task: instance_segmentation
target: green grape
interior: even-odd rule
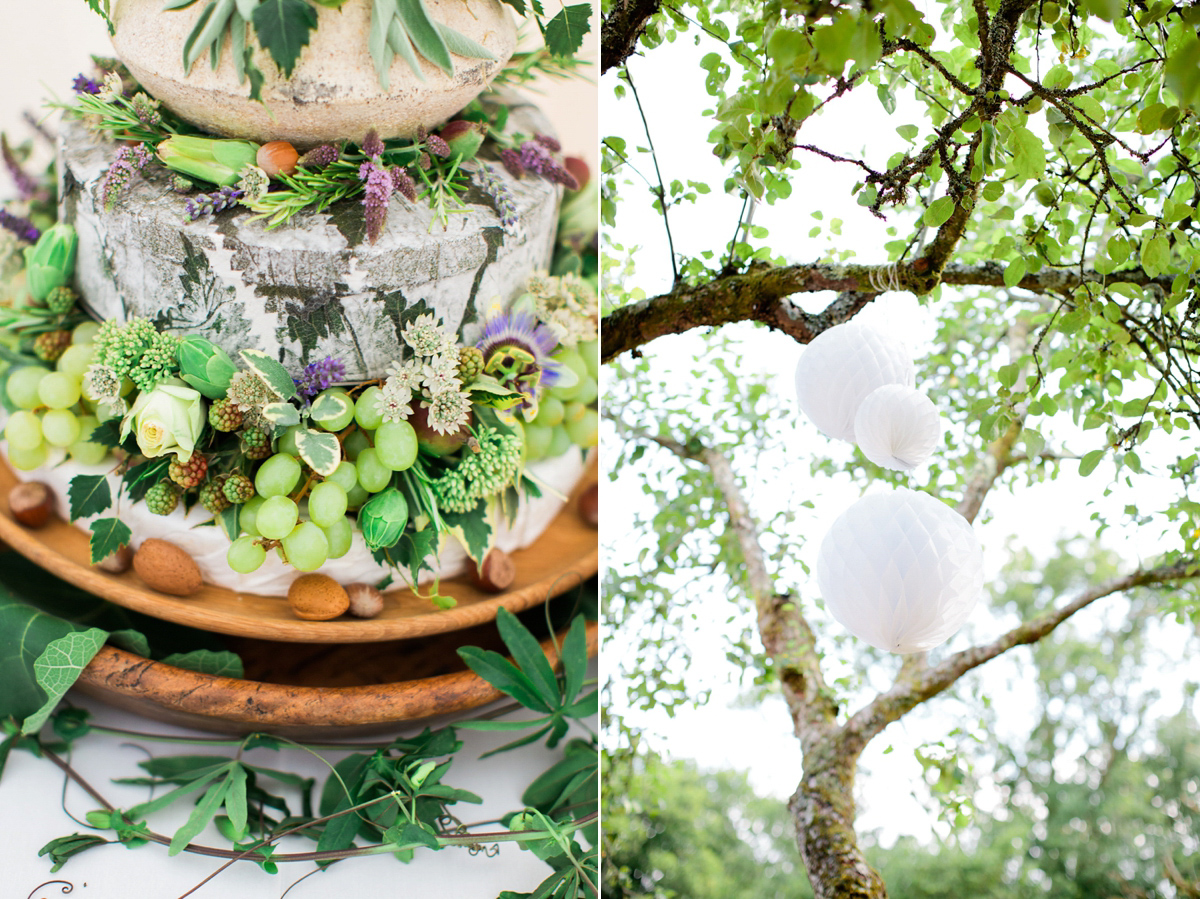
[[[71,457],[80,463],[86,465],[97,465],[107,457],[109,450],[103,444],[92,442],[91,437],[95,430],[99,425],[99,421],[95,416],[89,415],[79,416],[80,435],[78,439],[67,448]]]
[[[329,553],[329,542],[325,534],[317,524],[307,521],[299,524],[286,536],[282,538],[282,547],[290,564],[299,571],[315,571],[327,561]]]
[[[44,442],[31,449],[18,449],[10,444],[8,452],[8,458],[13,467],[22,471],[29,471],[39,468],[46,463],[48,456],[48,447]]]
[[[566,452],[571,447],[572,443],[571,439],[566,430],[562,425],[552,429],[552,436],[549,447],[546,453],[546,458],[556,458]]]
[[[72,343],[77,345],[92,344],[100,329],[100,324],[92,321],[85,321],[76,327],[72,333]]]
[[[598,435],[599,421],[598,414],[593,409],[585,409],[582,417],[565,425],[565,429],[573,444],[586,448],[595,447],[598,443]]]
[[[356,409],[354,401],[350,399],[348,394],[343,388],[333,388],[322,391],[313,401],[313,408],[319,408],[317,405],[323,397],[331,396],[344,398],[345,403],[336,414],[326,414],[323,409],[321,414],[313,413],[310,418],[327,431],[338,432],[348,426],[355,417]]]
[[[82,379],[87,370],[93,362],[95,351],[91,344],[74,344],[69,346],[59,359],[56,366],[57,370],[66,374]]]
[[[43,434],[40,420],[36,413],[28,410],[19,410],[11,415],[5,427],[5,436],[9,443],[10,449],[21,451],[32,451],[43,445]]]
[[[564,414],[564,405],[562,400],[552,395],[547,395],[541,401],[538,412],[533,421],[534,424],[548,428],[556,426],[562,422]]]
[[[583,418],[587,410],[586,406],[578,402],[573,402],[565,405],[564,426],[578,421]]]
[[[258,512],[267,498],[257,495],[241,505],[239,518],[240,526],[245,533],[252,536],[262,536],[258,530],[256,522]]]
[[[378,386],[370,386],[360,394],[355,405],[354,417],[359,426],[365,430],[374,431],[383,423],[382,414],[378,404],[378,398],[382,391]]]
[[[128,395],[133,390],[135,385],[130,378],[126,377],[122,379],[122,380],[119,390],[119,396],[124,397]]]
[[[42,417],[42,430],[45,441],[52,446],[66,447],[76,442],[80,437],[81,429],[79,418],[72,412],[66,409],[50,409]]]
[[[369,498],[372,495],[360,485],[356,485],[347,493],[347,502],[348,510],[356,510],[362,506]]]
[[[293,456],[298,456],[299,452],[297,444],[297,434],[304,428],[301,425],[289,426],[278,439],[276,445],[276,449],[278,453],[284,453]]]
[[[252,536],[242,536],[232,542],[227,552],[227,563],[232,570],[238,573],[247,574],[255,571],[264,563],[266,556],[265,548],[255,542],[256,538]]]
[[[524,425],[524,438],[526,450],[527,461],[535,461],[545,457],[550,445],[554,428],[536,423]]]
[[[369,493],[378,493],[387,487],[391,480],[392,470],[386,467],[378,458],[378,451],[374,448],[366,448],[360,454],[355,462],[358,484]]]
[[[414,428],[406,421],[384,422],[375,433],[375,448],[380,462],[393,471],[402,471],[408,469],[415,463],[418,451],[418,439]]]
[[[7,396],[14,405],[21,409],[34,409],[41,405],[39,394],[39,387],[42,380],[49,373],[48,369],[38,366],[25,366],[13,370],[8,379],[6,387]]]
[[[282,539],[290,534],[295,527],[298,519],[298,508],[295,502],[283,495],[274,495],[265,499],[257,513],[254,524],[262,536],[271,539]]]
[[[580,383],[578,392],[575,397],[576,402],[586,405],[592,404],[596,399],[598,395],[598,385],[595,379],[589,376]]]
[[[326,481],[339,484],[346,492],[350,491],[357,483],[357,478],[356,467],[354,463],[347,461],[342,461],[334,472],[326,478]]]
[[[331,560],[343,557],[351,548],[353,541],[353,526],[349,518],[343,516],[326,527],[322,528],[326,536],[329,548],[328,556]]]
[[[65,409],[79,402],[81,395],[81,380],[62,372],[51,372],[41,379],[38,389],[38,394],[42,403],[53,409]]]
[[[576,348],[584,362],[589,376],[594,380],[599,380],[600,360],[600,347],[598,339],[591,341],[581,341]]]
[[[555,388],[556,395],[564,401],[575,399],[580,392],[584,382],[588,377],[587,367],[582,358],[574,348],[564,347],[554,354],[553,358],[560,363],[574,372],[578,379],[578,383],[571,387]]]
[[[294,490],[300,478],[301,466],[296,457],[286,453],[278,453],[266,459],[260,466],[255,475],[254,482],[256,492],[263,497],[283,497]]]
[[[346,490],[339,484],[328,480],[315,486],[310,493],[308,507],[309,515],[313,522],[322,527],[327,527],[337,520],[344,517],[347,510],[348,499]]]
[[[370,441],[366,433],[362,431],[354,431],[347,436],[343,441],[343,454],[346,459],[352,461],[356,461],[363,450],[370,447]]]

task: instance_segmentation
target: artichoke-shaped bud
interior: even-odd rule
[[[358,512],[358,522],[368,546],[372,551],[393,546],[399,541],[408,521],[408,504],[403,494],[395,488],[390,488],[373,496]]]
[[[27,283],[33,299],[40,303],[44,302],[52,290],[67,283],[74,270],[78,239],[75,229],[69,224],[59,223],[46,230],[35,245],[25,249]]]
[[[259,145],[252,142],[176,135],[160,143],[157,149],[157,154],[164,165],[173,171],[222,186],[233,186],[238,182],[246,168],[256,164]]]
[[[485,124],[464,120],[455,120],[448,123],[437,133],[449,147],[451,157],[461,160],[466,160],[474,158],[481,146],[488,129]]]
[[[220,399],[226,396],[233,376],[239,370],[226,352],[202,337],[188,336],[180,341],[177,351],[181,378],[188,384],[209,399]]]

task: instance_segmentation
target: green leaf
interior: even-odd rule
[[[1156,277],[1167,272],[1170,266],[1171,253],[1169,241],[1165,233],[1160,231],[1155,233],[1143,244],[1141,255],[1142,265],[1148,275]]]
[[[132,535],[129,527],[118,518],[107,518],[94,520],[90,526],[92,530],[90,544],[92,564],[96,564],[129,543]]]
[[[542,699],[538,690],[528,676],[498,653],[473,647],[463,647],[458,650],[459,655],[471,670],[502,692],[510,696],[524,706],[542,712],[551,712],[551,706]]]
[[[392,53],[401,57],[420,81],[425,82],[426,78],[408,33],[401,18],[393,12],[386,29],[386,45],[389,50],[389,61]]]
[[[1181,46],[1168,54],[1164,67],[1164,79],[1167,87],[1176,94],[1182,106],[1195,108],[1200,102],[1200,37],[1193,36],[1183,42]]]
[[[418,824],[407,822],[401,827],[397,825],[388,829],[384,835],[384,840],[403,846],[423,846],[436,850],[442,848],[436,836],[433,832]]]
[[[230,779],[227,777],[211,785],[194,809],[185,824],[176,831],[169,846],[168,855],[173,856],[182,851],[211,821],[222,804],[230,788]],[[230,766],[237,764],[231,761]]]
[[[505,645],[514,661],[530,679],[549,708],[553,709],[561,705],[561,697],[556,676],[538,641],[513,613],[506,608],[500,608],[497,613],[496,624]]]
[[[122,483],[125,491],[133,502],[141,501],[149,489],[165,477],[166,478],[172,456],[169,455],[148,460],[132,467],[125,473]]]
[[[311,406],[310,411],[311,416],[315,421],[322,422],[338,419],[345,415],[352,405],[352,401],[345,393],[331,392],[325,392],[316,397]]]
[[[591,5],[585,3],[565,7],[546,24],[543,33],[547,48],[556,56],[569,56],[575,53],[582,45],[584,35],[590,30]]]
[[[1011,288],[1016,286],[1026,274],[1027,268],[1026,263],[1023,257],[1018,257],[1009,263],[1004,272],[1003,279],[1005,286]]]
[[[214,519],[231,542],[241,537],[241,525],[240,520],[242,512],[242,504],[235,503],[229,506],[216,515]]]
[[[368,51],[374,63],[377,79],[383,89],[388,91],[390,82],[389,71],[395,55],[388,42],[388,28],[395,17],[393,3],[389,0],[373,0],[371,22],[368,37]]]
[[[234,653],[227,651],[215,651],[202,649],[184,653],[172,653],[160,659],[162,663],[185,669],[218,676],[240,678],[244,677],[244,668],[241,658]]]
[[[1099,463],[1104,457],[1106,453],[1106,449],[1098,449],[1090,452],[1084,455],[1080,462],[1079,469],[1080,476],[1085,477],[1089,475],[1095,470]]]
[[[253,372],[259,375],[276,396],[283,400],[289,400],[296,395],[295,383],[285,368],[278,362],[266,353],[255,349],[245,349],[240,352],[242,357]]]
[[[264,418],[277,428],[286,428],[300,424],[300,413],[296,406],[289,402],[274,402],[263,406],[261,412]]]
[[[314,471],[323,476],[329,476],[337,469],[341,462],[341,446],[336,434],[308,429],[302,429],[296,433],[296,444],[299,455]]]
[[[76,475],[71,480],[68,493],[71,520],[76,521],[82,518],[91,517],[107,510],[112,504],[111,493],[106,475]]]
[[[483,59],[493,59],[497,58],[487,48],[445,25],[438,23],[437,28],[447,47],[451,52],[466,58]]]
[[[98,628],[90,628],[86,631],[69,633],[49,643],[34,663],[34,671],[37,682],[47,695],[46,702],[22,722],[21,733],[35,733],[40,729],[55,707],[105,642],[108,633]]]
[[[997,378],[1004,387],[1013,388],[1019,373],[1019,366],[1015,363],[1010,363],[1000,367],[997,371]]]
[[[237,839],[243,838],[247,832],[248,815],[247,792],[247,775],[246,768],[241,764],[235,764],[230,772],[228,792],[225,801],[225,807],[232,825],[238,835]]]
[[[924,224],[931,227],[939,227],[951,217],[955,208],[955,201],[949,197],[942,197],[933,201],[925,211],[923,218]]]
[[[564,673],[563,703],[571,703],[579,693],[586,675],[588,659],[587,652],[586,623],[582,615],[578,615],[572,622],[567,634],[563,640],[561,647],[562,665]]]
[[[431,16],[423,0],[395,0],[396,15],[400,18],[409,37],[419,53],[448,75],[453,75],[454,67],[447,45]]]
[[[267,49],[276,64],[285,76],[290,77],[303,48],[308,45],[311,31],[317,26],[317,15],[313,7],[303,0],[265,0],[253,11],[252,20],[259,43]]]
[[[70,836],[55,839],[48,843],[39,850],[38,857],[49,856],[53,863],[50,872],[55,874],[69,858],[82,852],[100,845],[105,845],[112,841],[93,834],[75,834]]]
[[[1041,178],[1045,172],[1046,150],[1041,139],[1024,127],[1015,127],[1008,138],[1008,147],[1012,154],[1010,169],[1018,178],[1029,179]]]
[[[476,563],[481,563],[489,548],[492,531],[488,518],[486,501],[481,500],[474,510],[464,513],[443,513],[443,517],[448,529],[463,546]]]

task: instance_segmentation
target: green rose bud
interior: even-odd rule
[[[72,225],[59,223],[46,230],[35,245],[25,249],[27,283],[31,294],[36,301],[43,303],[51,291],[66,284],[73,273],[78,242],[78,237]]]
[[[358,521],[368,547],[373,550],[394,546],[399,540],[407,524],[408,518],[408,505],[404,495],[394,488],[390,488],[375,495],[359,510]]]
[[[481,123],[464,120],[455,120],[448,123],[439,131],[439,135],[444,139],[451,149],[451,158],[466,160],[475,158],[487,132],[487,126]]]
[[[225,397],[233,377],[238,369],[226,352],[202,337],[190,336],[182,339],[178,347],[178,357],[182,379],[209,399],[220,399]]]
[[[181,461],[188,462],[201,435],[206,419],[204,404],[199,392],[182,384],[166,382],[147,392],[141,393],[122,423],[122,441],[132,430],[141,453],[150,459],[173,451]]]
[[[233,186],[238,182],[247,167],[255,165],[259,146],[251,142],[176,135],[160,143],[156,152],[165,166],[174,171],[222,186]]]

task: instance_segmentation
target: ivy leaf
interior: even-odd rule
[[[265,0],[253,11],[252,20],[258,40],[267,50],[285,76],[290,77],[303,48],[308,45],[311,31],[317,26],[317,15],[315,9],[304,0]]]
[[[45,691],[47,698],[44,704],[22,722],[22,733],[37,733],[55,707],[105,642],[108,633],[98,628],[90,628],[86,631],[69,633],[49,643],[34,663],[34,671],[38,685]]]
[[[486,501],[481,500],[474,510],[464,513],[443,513],[443,518],[449,530],[464,547],[473,560],[480,563],[489,549],[492,530],[488,518]]]
[[[341,462],[341,448],[336,434],[306,429],[296,432],[296,444],[299,455],[314,471],[323,476],[329,476],[337,469]]]
[[[582,46],[583,38],[590,28],[591,5],[584,3],[565,7],[545,25],[543,32],[546,45],[552,54],[559,56],[570,56]]]
[[[519,14],[523,16],[526,14],[526,6],[524,0],[503,0],[503,2],[510,6]],[[91,0],[91,2],[95,2],[95,0]]]
[[[164,657],[159,661],[173,666],[212,675],[235,678],[241,678],[245,675],[241,658],[234,653],[226,651],[214,651],[201,649],[185,653],[173,653]]]
[[[77,475],[71,480],[68,492],[70,511],[70,517],[72,521],[94,516],[107,510],[112,504],[111,490],[105,475]]]
[[[267,353],[254,349],[245,349],[241,351],[241,356],[253,372],[263,379],[269,388],[282,400],[289,400],[296,395],[295,383],[285,368]]]
[[[261,412],[264,418],[277,428],[286,428],[300,424],[300,414],[298,408],[289,402],[274,402],[262,407]]]
[[[419,531],[407,531],[393,549],[397,563],[409,569],[413,584],[417,582],[420,572],[424,569],[433,570],[430,559],[435,559],[439,540],[437,530],[431,526]]]
[[[92,564],[96,564],[129,543],[132,535],[129,526],[117,518],[98,519],[91,523],[92,534],[90,542]]]

